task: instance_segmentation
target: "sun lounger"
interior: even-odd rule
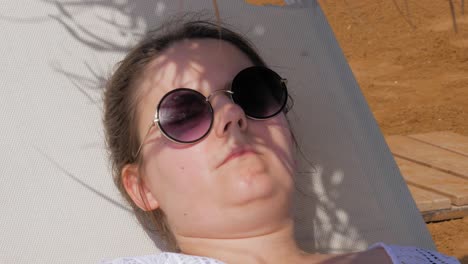
[[[128,48],[147,29],[180,11],[212,11],[211,1],[192,0],[188,1],[97,1],[92,4],[87,2],[35,1],[10,1],[3,3],[0,12],[2,35],[0,42],[0,110],[1,129],[0,240],[0,263],[94,263],[103,258],[157,253],[154,241],[147,237],[113,186],[106,158],[101,121],[101,88],[103,81]],[[218,0],[221,18],[252,39],[270,66],[288,79],[290,89],[295,100],[294,110],[290,115],[305,158],[301,158],[301,170],[297,176],[297,238],[304,249],[335,253],[361,250],[378,241],[392,244],[411,245],[435,250],[431,237],[349,67],[320,8],[315,1],[288,1],[288,6],[253,6],[242,1]]]

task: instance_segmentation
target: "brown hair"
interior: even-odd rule
[[[136,106],[138,102],[136,82],[149,62],[159,55],[163,51],[176,42],[187,39],[219,39],[231,43],[248,56],[255,66],[265,66],[264,62],[249,42],[239,34],[218,23],[198,19],[187,21],[183,18],[176,21],[171,21],[166,23],[158,29],[148,32],[144,38],[130,51],[122,61],[117,64],[118,67],[107,82],[104,93],[104,122],[106,141],[109,152],[114,182],[120,192],[127,201],[131,205],[138,220],[150,237],[159,236],[166,244],[168,250],[178,251],[177,244],[168,224],[164,212],[160,209],[145,211],[136,206],[127,193],[124,187],[121,175],[122,168],[127,164],[139,164],[140,159],[133,157],[140,145],[137,128]]]

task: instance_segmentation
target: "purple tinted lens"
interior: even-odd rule
[[[271,117],[279,113],[285,106],[287,98],[287,92],[281,77],[273,71],[267,68],[255,66],[245,69],[238,74],[233,81],[232,89],[234,102],[241,106],[246,114],[251,117],[262,119]]]
[[[168,93],[161,101],[158,110],[159,125],[161,129],[167,136],[176,141],[186,143],[194,142],[205,136],[210,130],[212,119],[212,111],[210,106],[203,95],[194,90],[182,88]]]

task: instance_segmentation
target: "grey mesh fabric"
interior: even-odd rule
[[[189,11],[203,11],[207,14],[213,14],[212,0],[162,1],[157,0],[133,1],[53,1],[22,0],[2,2],[0,12],[0,77],[1,167],[0,190],[0,263],[95,263],[104,258],[158,253],[160,242],[149,239],[137,222],[112,183],[103,137],[101,91],[102,83],[132,44],[145,32],[177,13]],[[435,247],[363,96],[320,8],[315,1],[287,1],[287,6],[253,6],[240,0],[218,0],[221,19],[252,40],[271,68],[290,80],[288,86],[295,100],[294,111],[289,114],[305,158],[296,179],[297,191],[295,206],[297,224],[296,237],[305,250],[336,253],[361,250],[378,241],[393,244],[410,245],[431,249]]]

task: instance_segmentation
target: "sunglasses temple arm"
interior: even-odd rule
[[[145,141],[148,136],[151,129],[155,124],[154,123],[150,125],[142,141],[142,142],[139,147],[135,155],[134,154],[134,159],[135,161],[138,156],[143,146]]]

